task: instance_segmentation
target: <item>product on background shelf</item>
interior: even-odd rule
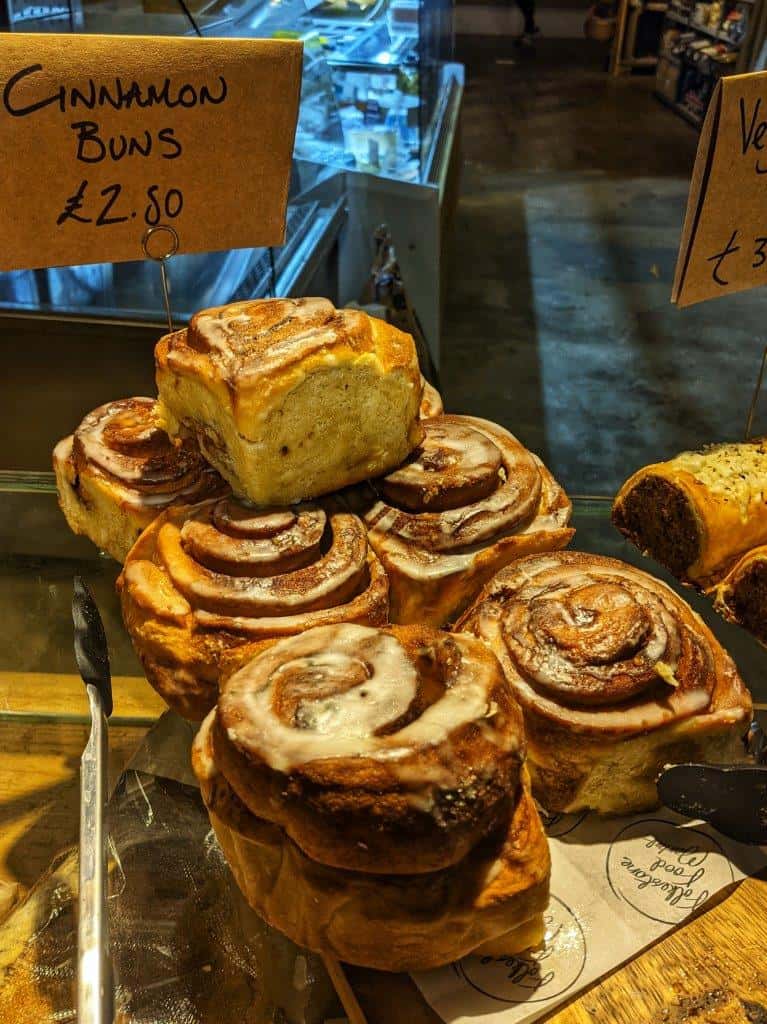
[[[716,445],[698,452],[684,452],[669,461],[646,466],[631,476],[621,488],[614,502],[613,521],[617,528],[644,552],[650,555],[681,579],[705,589],[718,581],[741,554],[767,541],[767,443],[760,441]]]
[[[193,434],[204,454],[238,493],[261,505],[284,505],[333,491],[399,465],[419,441],[420,373],[412,338],[385,323],[356,310],[338,310],[326,299],[245,301],[196,313],[187,329],[163,337],[155,349],[160,407],[165,424],[171,436]]]
[[[195,742],[193,762],[218,840],[248,901],[266,920],[300,944],[356,964],[392,971],[423,969],[450,962],[479,947],[493,955],[510,955],[541,941],[550,864],[546,839],[529,791],[521,716],[495,657],[473,637],[441,633],[426,627],[369,628],[345,624],[318,628],[265,647],[223,683],[216,710],[206,720]]]
[[[513,559],[532,552],[564,547],[575,535],[569,524],[572,504],[541,461],[508,432],[494,423],[473,417],[445,415],[423,421],[426,438],[401,468],[371,484],[351,499],[355,508],[363,509],[371,543],[385,567],[390,583],[391,620],[400,623],[424,623],[438,627],[454,620],[473,599],[492,574]]]
[[[214,705],[218,688],[219,663],[223,654],[249,642],[294,634],[314,625],[339,622],[380,623],[387,622],[388,586],[385,574],[367,542],[364,526],[356,516],[337,509],[332,502],[260,510],[231,496],[167,512],[153,522],[132,549],[117,584],[121,597],[124,621],[150,683],[173,709],[185,717],[200,720]]]
[[[60,506],[72,531],[87,537],[121,563],[142,530],[170,505],[194,503],[229,490],[223,480],[204,460],[194,440],[189,437],[176,447],[159,425],[156,404],[152,398],[138,397],[109,402],[88,414],[73,434],[61,440],[54,449],[53,461]]]
[[[438,390],[424,378],[422,378],[423,387],[420,408],[420,415],[422,419],[427,419],[444,414],[444,408],[442,398]]]
[[[713,591],[715,607],[725,618],[742,626],[754,635],[763,645],[767,646],[767,544],[755,548],[742,557]]]
[[[666,764],[688,761],[731,762],[745,759],[742,738],[751,719],[752,702],[733,662],[701,619],[666,584],[618,560],[576,552],[556,552],[523,558],[499,572],[455,628],[472,632],[486,641],[499,658],[524,715],[534,795],[550,812],[571,812],[588,808],[604,813],[631,813],[657,806],[656,778]]]
[[[655,84],[656,93],[669,102],[674,104],[677,100],[681,67],[675,62],[662,57],[658,61]],[[673,41],[669,39],[668,44],[668,50]]]
[[[748,31],[751,17],[754,9],[752,4],[746,0],[746,2],[737,2],[727,13],[721,27],[721,31],[733,44],[741,44]]]

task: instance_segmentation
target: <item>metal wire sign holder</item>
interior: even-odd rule
[[[159,224],[147,229],[142,239],[142,250],[147,258],[159,263],[162,290],[169,331],[171,334],[174,330],[170,300],[170,283],[167,271],[167,262],[177,253],[180,244],[179,237],[175,229],[169,225]],[[163,250],[159,253],[150,253],[149,244],[152,237],[160,233],[164,233],[170,236],[170,243],[167,249]]]
[[[767,361],[767,347],[765,347],[762,356],[758,375],[747,417],[744,440],[747,442],[751,440],[753,422],[759,397],[761,392],[765,368]]]

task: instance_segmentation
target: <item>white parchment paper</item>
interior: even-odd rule
[[[643,816],[604,819],[592,814],[544,816],[552,855],[551,901],[546,918],[546,935],[543,947],[524,955],[504,958],[468,957],[448,967],[415,975],[414,980],[435,1011],[449,1024],[521,1024],[534,1021],[640,951],[681,922],[723,888],[767,866],[767,851],[728,840],[706,824],[691,823],[665,809]]]

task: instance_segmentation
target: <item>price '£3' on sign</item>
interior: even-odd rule
[[[718,296],[767,284],[767,72],[722,78],[714,91],[699,142],[676,269],[672,301],[685,306]]]
[[[301,78],[302,46],[294,41],[0,34],[0,270],[140,259],[145,230],[164,223],[175,227],[181,252],[282,244]]]

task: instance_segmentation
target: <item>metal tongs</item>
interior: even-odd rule
[[[96,603],[82,579],[78,575],[74,580],[72,607],[75,658],[88,695],[92,729],[81,759],[80,792],[80,826],[77,1015],[78,1024],[114,1024],[114,999],[107,910],[107,832],[106,828],[108,748],[108,718],[112,712],[111,678],[107,643],[103,625]]]
[[[710,822],[721,833],[744,843],[760,845],[767,844],[767,738],[759,724],[754,720],[745,739],[746,750],[753,756],[755,763],[723,765],[689,763],[673,765],[662,771],[657,784],[659,797],[663,804],[683,815]]]

